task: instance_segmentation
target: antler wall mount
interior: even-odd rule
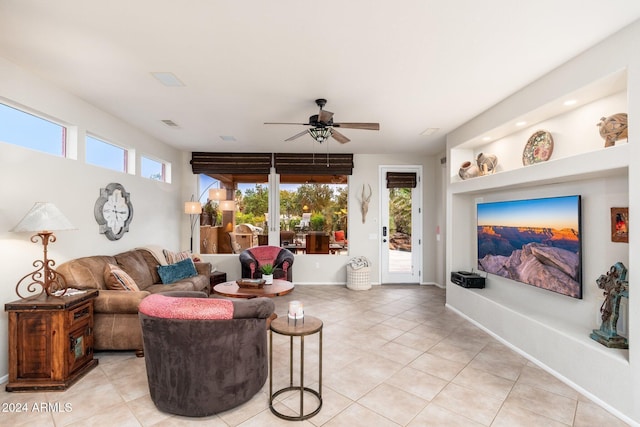
[[[369,205],[372,194],[372,189],[370,184],[367,184],[369,189],[369,193],[370,194],[366,195],[365,190],[365,186],[363,183],[362,194],[360,199],[362,218],[363,225],[366,221],[366,216],[368,212]]]

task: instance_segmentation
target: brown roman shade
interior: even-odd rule
[[[272,153],[223,153],[193,152],[191,162],[193,174],[269,174],[272,163]]]
[[[343,154],[324,154],[290,153],[275,153],[274,156],[276,173],[283,175],[301,175],[305,174],[312,175],[351,175],[354,166],[353,161],[353,154],[349,153]]]
[[[415,188],[417,185],[417,177],[416,173],[410,172],[387,172],[386,178],[387,184],[387,188]]]

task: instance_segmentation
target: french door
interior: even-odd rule
[[[380,166],[380,204],[381,218],[380,240],[381,284],[387,284],[420,283],[422,267],[422,213],[421,166]]]

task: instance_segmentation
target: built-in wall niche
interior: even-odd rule
[[[492,154],[497,155],[498,161],[495,173],[540,166],[537,164],[524,166],[522,157],[525,146],[530,137],[537,131],[542,130],[549,131],[553,139],[553,152],[549,161],[567,158],[591,152],[604,150],[604,141],[600,135],[598,125],[601,118],[618,113],[626,113],[628,109],[626,83],[626,70],[622,70],[579,90],[561,97],[531,112],[514,118],[507,123],[486,131],[451,149],[451,183],[462,181],[458,174],[460,166],[466,161],[474,162],[479,153]],[[625,144],[627,141],[618,141],[616,145]],[[473,179],[481,179],[486,178],[481,176]]]
[[[450,231],[452,254],[451,271],[477,269],[478,250],[477,231],[477,204],[489,202],[542,198],[580,194],[582,199],[582,223],[583,227],[582,268],[583,298],[576,299],[495,275],[479,272],[487,281],[484,289],[464,289],[452,283],[447,286],[448,298],[461,294],[456,301],[457,306],[473,318],[483,319],[481,323],[488,327],[483,310],[495,311],[499,307],[523,321],[532,321],[542,329],[562,336],[562,340],[570,340],[592,350],[603,353],[617,361],[628,361],[629,350],[609,349],[589,338],[589,333],[600,326],[600,307],[603,301],[602,289],[598,288],[596,280],[600,275],[606,273],[615,262],[620,261],[629,266],[628,244],[612,242],[610,236],[609,207],[614,205],[627,206],[629,202],[629,183],[626,171],[611,172],[608,176],[591,178],[585,176],[565,181],[558,179],[547,185],[512,185],[508,183],[498,189],[494,188],[451,194],[451,218],[453,226]],[[625,298],[622,303],[621,317],[618,324],[620,335],[628,336],[628,318]],[[517,347],[527,350],[531,347],[530,343],[513,342]],[[500,331],[504,326],[498,322],[491,330]],[[479,177],[478,182],[486,180]]]
[[[578,194],[582,195],[583,229],[583,300],[578,300],[529,286],[493,275],[487,277],[485,290],[463,289],[451,283],[447,283],[447,298],[457,308],[489,329],[507,337],[513,345],[541,358],[535,345],[521,338],[517,331],[505,331],[505,326],[520,322],[529,329],[536,328],[548,341],[561,340],[566,347],[589,352],[590,357],[603,357],[614,363],[628,364],[629,350],[609,349],[589,338],[590,330],[598,328],[599,308],[602,303],[602,290],[596,287],[595,279],[605,272],[618,260],[628,265],[630,245],[610,242],[609,207],[629,205],[629,169],[633,166],[631,145],[626,141],[619,141],[612,147],[606,147],[598,127],[601,117],[628,112],[625,70],[606,77],[582,89],[557,98],[541,107],[497,125],[491,120],[508,110],[509,103],[471,123],[449,139],[450,179],[448,187],[451,226],[448,230],[448,244],[452,253],[450,271],[474,269],[477,263],[476,216],[476,204],[481,202]],[[523,166],[522,155],[526,142],[533,133],[541,129],[550,132],[554,140],[554,149],[549,161]],[[474,160],[479,153],[494,154],[499,158],[496,173],[463,180],[457,175],[461,162]],[[500,321],[495,320],[486,312],[499,313]],[[576,100],[574,105],[564,106],[566,100]],[[620,330],[628,334],[626,322]],[[518,105],[526,105],[526,100],[519,100]]]

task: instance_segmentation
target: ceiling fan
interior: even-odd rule
[[[308,123],[286,123],[266,122],[263,124],[277,124],[310,126],[311,128],[301,132],[285,140],[286,141],[292,141],[306,134],[310,134],[319,143],[325,142],[330,136],[341,143],[346,143],[351,140],[338,131],[334,128],[346,128],[370,130],[379,130],[379,123],[356,123],[350,122],[334,123],[333,118],[334,113],[323,109],[327,102],[327,99],[316,99],[315,102],[320,109],[318,114],[310,116]]]

